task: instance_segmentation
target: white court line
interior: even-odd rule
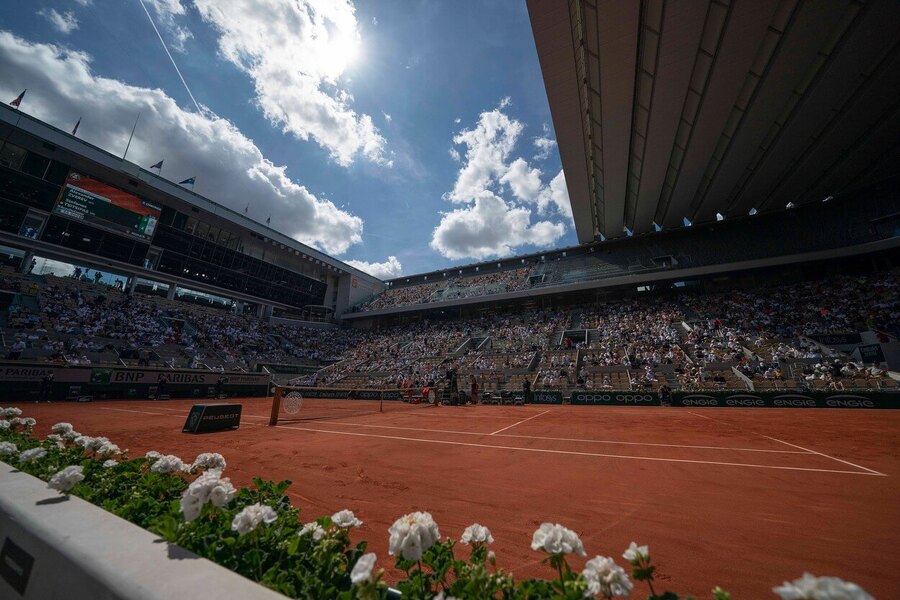
[[[156,412],[132,410],[116,408],[102,407],[97,407],[103,410],[115,411],[150,415],[171,417],[178,418],[186,418],[186,416],[162,412]],[[263,424],[253,423],[245,423],[241,425],[256,426],[260,426]],[[176,409],[167,409],[162,410],[178,410]]]
[[[668,458],[644,457],[575,451],[556,450],[484,444],[442,440],[436,440],[353,432],[340,431],[283,425],[275,425],[276,428],[331,434],[425,443],[486,448],[492,449],[555,454],[651,461],[729,466],[781,470],[845,474],[867,476],[885,476],[884,474],[855,471],[768,465]]]
[[[518,434],[496,434],[499,437],[504,437],[536,440],[623,445],[676,448],[699,449],[787,454],[793,454],[804,455],[813,453],[799,451],[768,449],[759,449],[695,445],[669,444],[642,442],[635,442],[611,440],[602,440],[578,438],[567,438],[540,436],[534,436]],[[410,427],[356,423],[352,423],[341,421],[329,421],[328,425],[335,425],[370,428],[455,434],[462,435],[486,436],[495,434],[467,431],[416,428]],[[267,417],[255,417],[259,418],[269,418]]]
[[[503,428],[491,433],[490,435],[495,435],[518,425],[531,420],[549,412],[549,409],[542,412],[534,415],[530,417],[519,421],[515,423]]]
[[[841,459],[813,450],[794,444],[763,434],[757,434],[774,441],[807,451],[807,452],[837,461],[863,470],[875,475],[884,476],[888,476],[885,474],[842,459]]]
[[[763,434],[750,430],[751,433],[783,444],[803,450],[811,454],[817,455],[867,471],[869,474],[881,476],[888,476],[885,474],[851,462],[847,461],[813,450],[794,444]],[[696,413],[689,411],[692,414],[706,419],[725,424],[740,430],[735,425]]]

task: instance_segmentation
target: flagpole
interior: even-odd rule
[[[123,161],[125,160],[128,151],[137,125],[140,117],[140,112],[139,112],[136,119],[123,156]]]

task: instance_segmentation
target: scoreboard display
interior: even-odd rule
[[[160,217],[161,207],[129,193],[77,172],[70,171],[53,212],[74,219],[78,220],[146,241],[150,241]]]

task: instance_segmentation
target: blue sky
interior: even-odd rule
[[[80,116],[79,137],[115,153],[121,153],[137,113],[142,115],[128,158],[146,167],[164,158],[163,177],[177,181],[196,175],[196,191],[232,208],[263,222],[271,215],[274,228],[380,276],[390,277],[576,243],[568,200],[525,3],[517,0],[448,1],[382,0],[36,0],[31,3],[0,3],[0,100],[29,88],[21,110],[68,130]],[[154,23],[185,80],[183,84],[153,27]]]

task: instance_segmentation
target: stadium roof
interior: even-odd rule
[[[900,3],[895,0],[820,0],[724,0],[676,2],[661,0],[527,0],[527,3],[580,243],[626,235],[625,228],[635,233],[682,226],[685,218],[694,223],[747,214],[752,208],[762,212],[849,192],[897,173],[900,162],[900,77]]]

